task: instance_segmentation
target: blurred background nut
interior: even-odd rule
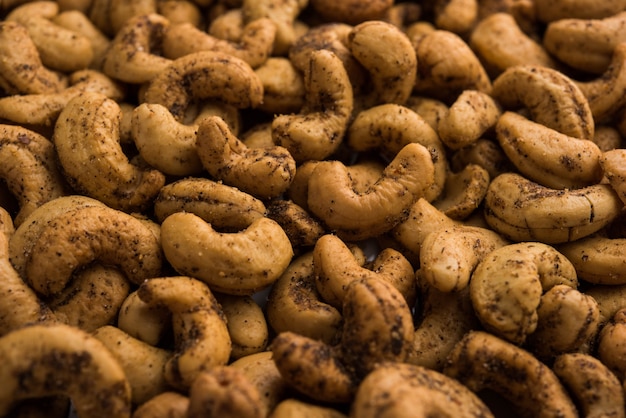
[[[262,65],[258,66],[255,70],[263,85],[264,97],[259,109],[271,114],[285,114],[298,112],[305,103],[305,91],[303,75],[288,58],[282,57],[269,57]]]
[[[608,2],[595,2],[587,0],[537,0],[535,3],[537,18],[542,22],[546,23],[565,18],[595,19],[599,19],[614,15],[626,9],[626,2],[623,0],[619,0]]]
[[[447,174],[442,194],[432,203],[447,216],[456,220],[464,220],[470,216],[481,204],[486,194],[490,179],[488,171],[484,168],[476,164],[469,164],[460,171],[455,173],[453,172]]]
[[[137,407],[133,412],[132,418],[155,418],[165,416],[172,418],[187,418],[187,412],[189,404],[189,397],[174,391],[166,391],[152,397]]]
[[[604,175],[626,206],[626,149],[619,149],[615,149],[604,152],[600,160],[600,164],[602,168]]]
[[[613,372],[622,383],[626,377],[626,309],[619,309],[610,319],[608,323],[601,329],[598,336],[597,349],[597,358]]]
[[[364,1],[352,0],[340,2],[334,2],[326,0],[310,0],[312,8],[323,17],[327,21],[340,22],[355,25],[366,21],[377,20],[381,19],[389,8],[393,6],[394,2],[390,0],[372,0]]]

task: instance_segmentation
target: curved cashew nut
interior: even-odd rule
[[[220,230],[229,230],[238,231],[246,228],[255,220],[265,216],[267,210],[262,201],[234,187],[205,178],[186,178],[167,184],[161,189],[154,202],[154,213],[158,222],[162,222],[170,215],[177,212],[190,212],[197,215]]]
[[[494,334],[515,344],[522,344],[529,334],[533,333],[537,327],[538,317],[538,309],[543,294],[557,285],[566,285],[574,289],[578,287],[578,282],[575,269],[568,259],[551,246],[537,242],[521,242],[500,247],[489,254],[476,266],[469,284],[470,296],[477,317],[485,328]]]
[[[447,216],[455,220],[462,220],[467,218],[479,207],[485,196],[489,185],[490,179],[489,172],[484,168],[479,165],[470,163],[464,167],[461,171],[454,173],[448,173],[445,180],[443,192],[433,204]]]
[[[0,233],[0,274],[3,279],[0,285],[0,298],[4,301],[0,306],[0,337],[15,329],[22,327],[26,324],[42,322],[52,322],[56,321],[55,314],[51,311],[47,305],[43,304],[33,289],[29,287],[19,275],[9,261],[9,234],[4,231]],[[11,229],[13,225],[10,217],[6,211],[0,208],[0,211],[10,224]]]
[[[299,163],[308,160],[323,160],[336,151],[343,139],[354,105],[352,86],[345,68],[341,60],[332,52],[328,50],[317,50],[310,53],[310,61],[304,73],[305,95],[305,104],[299,114],[291,115],[284,114],[274,117],[272,124],[272,137],[275,143],[288,149],[295,160]]]
[[[240,369],[228,366],[217,366],[211,369],[199,374],[194,380],[189,390],[189,405],[187,413],[187,418],[201,418],[209,416],[216,416],[227,418],[262,418],[263,405],[261,395],[255,385],[248,379],[246,374]]]
[[[357,240],[379,235],[390,230],[398,224],[415,200],[423,196],[433,183],[435,170],[430,153],[422,144],[410,143],[402,148],[385,169],[378,181],[362,194],[353,190],[347,167],[339,161],[323,161],[318,163],[309,179],[308,186],[308,208],[332,230],[336,232],[342,239]]]
[[[0,337],[0,355],[5,361],[0,373],[4,383],[0,389],[0,415],[6,416],[19,400],[57,395],[67,395],[72,401],[78,416],[98,418],[129,418],[131,414],[131,392],[129,384],[122,367],[113,355],[97,338],[86,332],[64,324],[26,326]]]
[[[576,240],[592,234],[600,230],[618,216],[624,205],[609,184],[598,184],[575,190],[558,190],[542,186],[514,173],[503,173],[491,181],[484,201],[486,222],[496,231],[513,241],[539,241],[549,244],[557,244]]]
[[[299,71],[291,61],[285,57],[269,57],[262,65],[258,66],[255,70],[263,85],[264,95],[263,102],[259,107],[260,110],[270,114],[286,114],[299,112],[305,103],[305,90],[303,73]],[[261,125],[269,128],[269,139],[273,142],[271,139],[271,122]],[[253,131],[258,130],[254,126]]]
[[[617,285],[626,284],[626,261],[623,256],[626,243],[626,238],[611,238],[601,233],[597,233],[572,242],[562,244],[558,246],[559,251],[567,257],[575,267],[579,278],[587,282],[602,285]]]
[[[264,217],[254,220],[246,229],[236,233],[219,233],[200,217],[191,213],[180,212],[170,215],[162,222],[161,229],[162,246],[166,258],[179,273],[190,275],[208,283],[212,290],[230,294],[251,294],[270,285],[280,276],[290,263],[293,253],[290,241],[282,229],[276,222]]]
[[[450,227],[436,230],[426,235],[421,243],[421,247],[419,255],[421,277],[432,286],[442,292],[449,292],[461,290],[467,287],[474,269],[482,260],[495,250],[508,244],[508,241],[499,234],[489,229],[477,226],[463,225],[457,225]]]
[[[70,100],[57,119],[53,136],[53,140],[60,163],[68,181],[75,189],[104,202],[108,205],[119,210],[130,211],[141,209],[149,205],[165,182],[165,176],[159,171],[148,168],[144,169],[131,164],[120,145],[120,125],[121,111],[119,105],[113,100],[99,93],[83,92]]]
[[[534,121],[564,134],[575,138],[591,140],[594,136],[595,122],[590,105],[585,94],[572,79],[557,70],[545,67],[529,65],[519,65],[509,68],[497,77],[493,82],[492,96],[506,109],[518,108],[522,106],[528,109]]]
[[[452,172],[458,172],[462,170],[469,164],[475,164],[485,169],[489,174],[490,180],[505,172],[514,171],[514,167],[496,140],[481,138],[474,143],[468,146],[455,151],[451,154],[449,163]]]
[[[581,414],[589,418],[597,418],[609,416],[622,417],[626,416],[624,404],[624,392],[618,378],[598,359],[588,354],[580,353],[566,353],[558,356],[552,365],[552,369],[573,396],[581,408]],[[602,387],[602,392],[594,389]]]
[[[502,112],[499,104],[490,96],[482,92],[473,90],[464,90],[438,121],[436,129],[442,142],[450,149],[455,150],[468,146],[474,143],[479,139],[489,130],[495,126]]]
[[[232,345],[231,354],[230,358],[233,360],[265,350],[269,340],[269,334],[268,325],[262,309],[251,295],[234,296],[234,295],[221,294],[216,297],[224,313]]]
[[[511,402],[522,415],[545,418],[552,417],[574,418],[578,416],[577,409],[562,384],[552,370],[529,352],[515,345],[483,331],[469,331],[450,353],[444,374],[458,380],[475,392],[487,389],[492,390]]]
[[[296,162],[287,149],[280,146],[275,146],[264,148],[249,148],[232,133],[226,123],[219,116],[210,116],[199,120],[196,141],[196,150],[202,164],[212,177],[234,187],[258,197],[267,199],[279,196],[287,190],[295,174],[296,168]]]
[[[156,396],[169,390],[169,386],[165,379],[163,370],[172,353],[168,350],[153,346],[135,338],[115,326],[106,325],[93,330],[92,335],[100,341],[113,355],[121,365],[131,387],[132,401],[134,405],[141,405]]]
[[[283,229],[287,235],[294,249],[300,249],[304,247],[310,247],[314,246],[316,242],[326,231],[319,221],[315,218],[306,210],[290,200],[280,199],[269,202],[267,209],[267,217],[277,222]]]
[[[79,32],[65,28],[55,23],[52,19],[59,13],[59,7],[56,2],[48,1],[39,1],[34,4],[27,3],[12,10],[6,17],[6,21],[14,21],[24,26],[37,49],[42,62],[47,68],[63,72],[70,72],[88,68],[93,61],[94,53],[90,39]]]
[[[412,265],[400,252],[390,248],[386,248],[379,252],[369,268],[361,265],[355,257],[348,246],[337,235],[327,234],[319,238],[313,249],[313,265],[315,274],[316,288],[324,301],[338,309],[342,308],[350,283],[366,278],[374,278],[385,281],[393,286],[404,296],[407,303],[412,306],[415,302],[416,296],[416,288],[415,275]]]
[[[313,262],[313,252],[308,252],[293,260],[281,276],[273,285],[268,296],[265,308],[268,322],[274,331],[278,333],[290,331],[303,336],[330,344],[335,344],[338,339],[343,321],[341,311],[323,301],[318,292],[316,286],[315,272]]]
[[[187,418],[187,412],[189,404],[189,397],[173,391],[166,391],[155,396],[138,406],[133,413],[132,418],[153,418],[166,416],[169,418]]]
[[[191,23],[185,23],[173,24],[166,28],[163,37],[163,55],[170,59],[176,59],[188,54],[203,51],[216,51],[223,52],[241,59],[246,62],[253,68],[261,66],[269,57],[272,53],[272,49],[276,35],[276,27],[270,18],[259,18],[245,25],[239,42],[235,43],[214,37]]]
[[[604,152],[600,160],[600,164],[602,168],[603,172],[607,179],[622,201],[626,206],[626,149],[623,149],[614,149]]]
[[[457,292],[442,292],[422,281],[419,269],[417,275],[417,280],[420,287],[420,307],[416,313],[416,325],[413,342],[407,362],[430,369],[441,371],[446,363],[446,358],[457,342],[470,330],[478,329],[479,323],[474,313],[467,288]]]
[[[509,12],[495,12],[477,22],[469,37],[468,43],[480,58],[491,75],[496,77],[509,68],[518,65],[532,65],[550,68],[556,68],[556,61],[548,52],[546,47],[529,36],[520,26],[517,19]]]
[[[117,101],[121,100],[124,96],[124,90],[122,86],[98,71],[92,70],[80,70],[68,75],[69,86],[57,93],[16,95],[0,98],[0,118],[9,120],[17,124],[28,125],[54,126],[59,114],[71,99],[83,92],[90,92],[99,93]]]
[[[218,99],[237,108],[257,107],[263,100],[263,87],[260,80],[252,68],[247,63],[240,59],[224,53],[212,51],[202,51],[183,56],[175,60],[151,80],[144,94],[144,102],[161,104],[167,108],[179,121],[183,120],[186,110],[193,100]]]
[[[141,300],[136,290],[131,292],[123,302],[118,312],[117,327],[132,337],[153,346],[158,346],[163,340],[164,335],[166,335],[171,319],[171,315],[167,310],[151,306]]]
[[[609,322],[604,325],[597,336],[597,358],[616,375],[619,380],[623,382],[626,375],[626,309],[620,308],[609,318]]]
[[[626,42],[626,32],[624,28],[626,17],[626,12],[623,11],[601,19],[583,19],[565,18],[550,22],[547,26],[542,41],[544,46],[551,54],[570,67],[594,74],[601,74],[609,67],[614,49],[620,42]]]
[[[28,217],[28,223],[17,228],[10,244],[11,261],[22,277],[38,292],[44,295],[52,295],[65,288],[75,270],[96,260],[113,265],[118,266],[130,281],[137,284],[160,273],[162,264],[161,248],[158,240],[151,229],[142,221],[126,213],[107,207],[100,203],[90,203],[92,199],[84,198],[87,204],[73,206],[72,197],[55,199],[41,206]],[[57,199],[65,199],[63,204],[56,203]],[[55,209],[56,204],[61,209]]]
[[[316,12],[321,14],[326,21],[335,21],[355,25],[366,21],[375,20],[379,20],[384,16],[385,12],[391,8],[394,2],[390,0],[372,1],[367,1],[363,2],[358,0],[351,0],[340,2],[334,2],[326,0],[310,0],[311,5]]]
[[[184,276],[175,276],[171,277],[157,277],[144,281],[137,290],[139,298],[149,306],[167,309],[171,313],[175,347],[172,355],[165,364],[163,371],[166,382],[176,388],[188,390],[197,376],[203,372],[213,367],[226,364],[230,358],[232,345],[225,318],[222,309],[207,285],[196,279]]]
[[[370,94],[374,97],[370,99],[374,104],[387,103],[404,104],[411,95],[415,83],[418,64],[416,53],[407,35],[398,28],[390,23],[378,20],[362,22],[355,26],[348,35],[347,46],[354,57],[369,73],[372,85]]]
[[[415,93],[447,102],[453,102],[463,90],[476,90],[487,94],[491,93],[492,83],[484,67],[470,47],[459,35],[443,30],[436,30],[413,41],[418,61],[417,77],[414,89]]]
[[[0,175],[6,182],[8,189],[18,201],[19,210],[12,222],[18,227],[27,216],[31,214],[36,208],[49,201],[66,194],[67,186],[63,177],[56,164],[56,154],[52,142],[36,132],[19,126],[0,124],[0,160],[4,161],[0,169]]]
[[[592,344],[600,328],[598,303],[590,296],[575,289],[568,285],[556,285],[542,295],[537,311],[538,320],[536,329],[527,339],[528,348],[535,356],[546,361],[551,361],[560,354],[586,350]]]
[[[448,169],[445,147],[436,130],[429,125],[424,118],[411,109],[397,104],[389,103],[371,107],[359,112],[351,123],[346,134],[346,142],[354,151],[363,152],[375,150],[390,158],[394,157],[404,146],[410,143],[418,143],[426,147],[431,154],[432,161],[435,168],[435,183],[425,192],[424,197],[431,202],[438,197],[443,189]]]
[[[169,66],[172,60],[154,52],[155,46],[163,44],[165,33],[170,25],[169,20],[160,14],[151,13],[130,18],[115,35],[106,53],[103,58],[101,66],[104,73],[113,78],[128,83],[138,84],[150,81]]]
[[[0,62],[0,87],[8,94],[41,94],[58,92],[67,86],[67,80],[65,75],[51,70],[44,66],[36,46],[24,26],[16,22],[2,21],[0,25],[0,55],[4,57]],[[29,71],[23,71],[26,67]]]
[[[614,15],[626,9],[626,2],[623,0],[618,0],[613,2],[603,3],[590,2],[586,0],[559,0],[551,2],[540,2],[535,6],[537,19],[542,22],[547,23],[558,20],[570,18],[591,19],[599,19]]]
[[[346,418],[347,415],[334,408],[319,405],[294,398],[287,398],[280,401],[272,411],[268,418],[286,418],[298,416],[306,416],[312,418]]]
[[[350,415],[365,418],[396,418],[446,416],[453,412],[454,416],[467,418],[476,417],[493,418],[494,416],[481,399],[472,391],[457,381],[440,372],[415,365],[398,363],[391,363],[382,365],[369,374],[360,384],[350,409]]]
[[[516,113],[507,111],[499,119],[496,126],[497,139],[504,152],[519,171],[527,178],[547,187],[556,189],[579,188],[599,183],[603,175],[600,160],[602,156],[602,151],[591,139],[580,139],[561,133],[556,130],[530,120]]]

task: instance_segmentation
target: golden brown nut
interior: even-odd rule
[[[626,284],[626,261],[623,256],[626,243],[626,238],[611,238],[602,233],[597,233],[572,242],[561,244],[558,248],[572,263],[575,267],[579,278],[587,282],[602,285],[617,285]]]
[[[221,294],[217,294],[216,298],[221,306],[224,313],[232,345],[231,352],[231,361],[249,355],[265,350],[269,341],[269,334],[268,325],[262,308],[251,295],[246,295],[240,296]]]
[[[321,15],[326,21],[334,21],[352,24],[358,24],[365,21],[381,19],[387,10],[392,6],[394,2],[389,0],[369,0],[365,1],[351,0],[340,2],[336,2],[325,0],[311,0],[310,2],[315,11]]]
[[[616,375],[618,379],[623,382],[626,375],[626,309],[619,309],[610,319],[610,320],[600,331],[597,342],[597,358]]]
[[[187,413],[189,402],[189,398],[186,396],[174,391],[167,391],[153,397],[137,407],[133,413],[132,418],[158,418],[166,416],[169,418],[187,418]]]

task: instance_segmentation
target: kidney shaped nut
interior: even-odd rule
[[[171,314],[171,323],[174,340],[174,352],[166,362],[163,371],[166,382],[173,387],[182,390],[188,390],[197,376],[203,372],[217,366],[227,364],[231,354],[232,345],[224,314],[216,298],[206,284],[194,278],[185,276],[174,276],[170,277],[157,277],[144,281],[137,290],[139,298],[149,306],[167,309]]]
[[[545,0],[539,0],[535,6],[537,19],[541,22],[546,23],[562,19],[572,18],[587,19],[600,19],[612,16],[626,9],[626,2],[623,0],[619,0],[607,2],[591,2],[587,0],[559,0],[555,1]]]
[[[0,389],[0,415],[9,416],[11,409],[25,399],[65,396],[70,398],[78,416],[98,418],[131,418],[131,389],[122,367],[114,356],[97,338],[86,332],[64,324],[52,324],[48,325],[34,325],[22,327],[0,338],[0,355],[5,361],[0,373],[4,382]]]
[[[391,285],[377,278],[366,278],[350,283],[343,307],[344,323],[340,342],[335,346],[290,332],[280,333],[273,341],[270,347],[279,371],[287,383],[300,392],[316,400],[328,402],[347,402],[352,399],[361,380],[374,369],[387,361],[404,362],[408,357],[413,335],[413,326],[411,312],[403,296]]]
[[[496,126],[497,139],[502,149],[516,168],[527,178],[547,187],[558,189],[575,189],[599,183],[603,176],[600,160],[602,156],[602,151],[591,139],[580,139],[561,133],[556,130],[530,120],[516,113],[507,111],[499,119]]]
[[[289,238],[293,248],[296,252],[314,246],[318,239],[326,232],[322,224],[306,210],[292,201],[287,199],[275,199],[268,204],[267,211],[267,217],[276,221],[283,229]]]
[[[147,87],[142,99],[146,103],[156,103],[165,106],[175,117],[179,121],[183,121],[188,108],[194,100],[216,99],[238,108],[257,107],[263,100],[263,87],[258,77],[250,65],[240,59],[228,54],[212,51],[202,51],[183,56],[175,60],[153,78]]]
[[[259,198],[266,199],[277,197],[284,193],[290,185],[296,170],[296,162],[287,149],[281,146],[276,146],[257,148],[249,148],[233,134],[226,123],[218,116],[209,116],[202,119],[198,122],[196,142],[196,150],[202,165],[214,179],[221,181]]]
[[[443,191],[440,197],[432,203],[447,216],[455,220],[463,220],[469,217],[481,204],[486,194],[490,180],[489,171],[478,164],[469,163],[460,172],[451,172],[446,176]]]
[[[67,86],[67,77],[63,74],[52,70],[43,65],[40,55],[26,28],[18,22],[2,21],[0,25],[0,54],[4,57],[0,64],[0,87],[8,94],[41,94],[58,92]]]
[[[167,416],[169,418],[187,418],[187,412],[189,404],[189,397],[174,391],[165,391],[151,398],[137,407],[133,413],[132,418],[155,418]]]
[[[244,229],[257,219],[265,216],[267,209],[262,201],[234,187],[205,178],[188,177],[167,184],[161,189],[154,202],[154,213],[158,222],[162,222],[170,215],[177,212],[190,212],[200,217],[221,231],[238,231]]]
[[[602,328],[598,334],[597,347],[597,358],[616,375],[619,380],[623,383],[626,376],[626,309],[620,307]]]
[[[552,365],[552,369],[580,406],[581,414],[589,418],[596,418],[612,416],[617,418],[626,416],[624,404],[624,393],[620,382],[616,375],[597,358],[585,353],[566,353],[558,356]],[[603,388],[599,392],[598,388]]]
[[[343,318],[340,310],[325,302],[317,291],[313,252],[310,251],[294,259],[283,273],[272,286],[267,298],[265,309],[268,322],[274,332],[279,333],[288,331],[332,345],[337,343],[343,323]]]
[[[251,295],[245,295],[239,296],[224,294],[215,295],[224,313],[232,345],[231,352],[231,361],[265,350],[269,340],[269,333],[267,321],[262,308]]]
[[[126,211],[138,211],[149,205],[165,182],[165,176],[159,171],[149,168],[143,168],[132,164],[124,153],[120,143],[120,127],[121,111],[119,105],[113,100],[100,93],[84,92],[70,100],[60,114],[54,129],[53,140],[61,166],[67,180],[75,190],[100,200],[113,208]]]
[[[587,282],[602,285],[617,285],[626,284],[626,259],[624,259],[624,251],[626,247],[626,238],[611,238],[600,232],[572,242],[565,243],[558,246],[559,251],[567,257],[575,267],[579,278]]]
[[[613,15],[598,19],[587,19],[565,18],[553,21],[548,24],[542,40],[546,50],[570,67],[594,74],[602,74],[610,64],[614,48],[620,43],[626,41],[626,12],[622,11]]]
[[[163,343],[167,334],[171,320],[171,315],[166,309],[150,306],[141,300],[136,289],[127,296],[119,310],[116,324],[118,328],[126,333],[130,336],[153,346],[157,346]]]
[[[347,47],[358,62],[367,70],[371,83],[371,92],[372,98],[365,100],[374,104],[391,103],[402,105],[407,101],[411,94],[415,83],[418,64],[415,50],[412,45],[410,40],[404,32],[392,24],[378,20],[371,20],[356,25],[347,36]]]
[[[523,107],[527,109],[534,121],[564,134],[575,138],[592,140],[594,136],[595,121],[587,97],[573,80],[558,70],[535,65],[517,65],[506,70],[493,81],[492,96],[502,105],[505,110],[517,109]]]
[[[562,190],[547,188],[529,180],[516,173],[503,173],[491,181],[485,199],[485,219],[489,226],[506,237],[514,241],[539,241],[549,244],[558,244],[576,240],[592,234],[602,229],[618,216],[624,205],[609,184],[597,184],[574,190]]]
[[[515,344],[522,344],[528,335],[533,333],[537,327],[538,315],[537,311],[543,294],[557,285],[566,285],[574,289],[579,287],[575,269],[568,259],[551,246],[537,242],[521,242],[504,246],[493,251],[476,266],[469,284],[471,301],[478,318],[485,328],[494,334]]]
[[[23,278],[41,295],[52,295],[64,289],[71,278],[74,271],[97,260],[103,263],[117,266],[132,283],[139,284],[147,278],[154,277],[160,273],[162,264],[161,246],[152,229],[139,219],[123,212],[111,208],[93,199],[82,197],[78,199],[69,196],[55,199],[41,206],[28,217],[26,223],[17,228],[10,242],[11,262]]]
[[[162,247],[166,258],[179,273],[192,276],[205,282],[215,291],[234,295],[252,294],[272,284],[287,268],[293,256],[293,250],[289,239],[280,226],[273,220],[263,217],[255,220],[243,230],[231,233],[219,233],[200,217],[192,213],[179,212],[169,215],[161,224]]]
[[[556,61],[548,52],[544,46],[524,31],[513,14],[506,12],[494,12],[478,21],[469,36],[468,42],[492,77],[496,77],[509,68],[519,65],[531,65],[549,68],[556,68]]]
[[[319,238],[313,249],[313,265],[317,290],[324,301],[338,309],[342,308],[350,283],[369,277],[385,281],[393,286],[404,296],[407,303],[412,306],[415,302],[416,296],[416,287],[414,271],[410,262],[398,251],[391,248],[383,248],[369,266],[362,266],[346,244],[337,235],[327,234]]]
[[[454,379],[449,377],[438,371],[428,369],[421,366],[399,363],[388,363],[380,366],[370,373],[360,384],[353,402],[350,407],[350,417],[371,418],[378,417],[382,418],[423,417],[439,416],[444,417],[450,416],[472,418],[489,418],[494,416],[484,402],[472,391]]]
[[[110,77],[127,83],[138,84],[149,82],[160,73],[171,63],[171,59],[163,56],[158,52],[164,41],[164,35],[170,25],[169,20],[160,14],[150,13],[132,17],[121,27],[112,40],[102,61],[102,71]]]
[[[307,160],[323,160],[335,152],[343,140],[354,106],[353,89],[344,65],[337,55],[330,51],[322,49],[313,51],[308,57],[309,61],[304,72],[305,103],[299,114],[284,114],[275,116],[272,121],[272,137],[275,144],[286,148],[297,162],[301,163]]]
[[[344,164],[338,161],[323,161],[317,164],[308,181],[308,208],[332,230],[344,240],[359,240],[379,235],[392,229],[406,216],[406,212],[415,201],[424,195],[435,179],[435,170],[430,153],[422,144],[410,143],[403,147],[387,166],[378,180],[367,190],[361,193],[355,191],[352,187],[348,169]]]
[[[14,217],[13,224],[18,227],[27,216],[44,203],[66,194],[68,190],[65,180],[56,163],[56,154],[53,143],[42,135],[23,127],[14,125],[0,124],[0,171],[0,175],[5,182],[7,188],[16,199],[19,207],[18,213]]]
[[[431,154],[432,161],[435,168],[435,181],[429,189],[425,192],[424,197],[429,201],[435,200],[441,193],[445,182],[448,169],[445,146],[438,135],[436,129],[430,126],[423,117],[408,107],[392,103],[388,103],[370,107],[358,112],[350,124],[346,136],[346,143],[357,152],[378,151],[385,157],[391,159],[406,145],[410,143],[418,143],[426,147]]]
[[[459,381],[475,393],[485,390],[492,390],[513,404],[516,412],[522,417],[554,417],[573,418],[578,416],[578,412],[568,393],[553,371],[529,352],[492,334],[482,331],[469,331],[450,353],[444,374]]]

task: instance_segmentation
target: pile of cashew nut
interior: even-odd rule
[[[0,417],[102,418],[289,417],[499,417],[626,417],[626,0],[603,1],[585,0],[0,0]]]

